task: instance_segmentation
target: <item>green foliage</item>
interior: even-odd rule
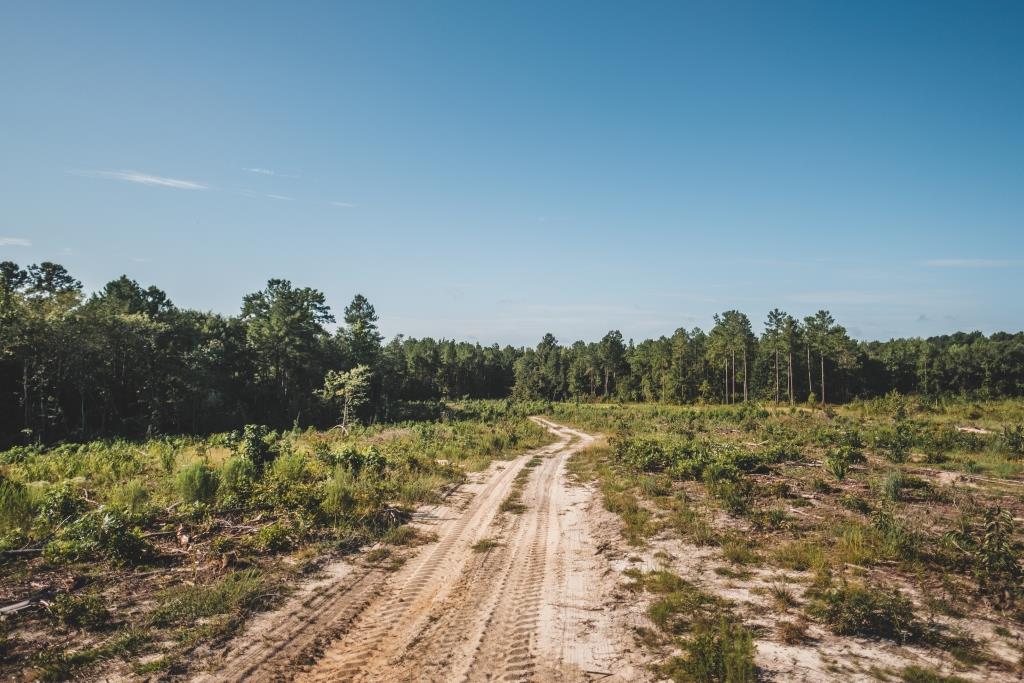
[[[195,624],[198,620],[218,615],[239,612],[256,607],[264,588],[262,578],[256,570],[251,569],[229,573],[222,579],[212,584],[191,586],[180,586],[169,589],[162,597],[161,603],[151,614],[152,623],[157,626],[187,626]]]
[[[839,482],[843,481],[847,473],[850,463],[848,459],[841,452],[834,450],[830,450],[826,455],[823,461],[823,467]]]
[[[181,469],[176,478],[176,488],[182,500],[187,503],[210,503],[215,499],[219,483],[219,478],[216,472],[203,462],[194,462]]]
[[[881,429],[874,436],[874,447],[881,450],[889,460],[895,463],[905,462],[915,441],[915,435],[912,427],[904,422],[898,422],[894,427]]]
[[[1015,539],[1013,515],[1008,511],[997,506],[982,511],[979,519],[965,515],[960,519],[957,528],[944,535],[944,541],[955,552],[958,563],[970,572],[983,592],[1001,604],[1013,603],[1021,597],[1024,578],[1024,568],[1020,565],[1024,545]]]
[[[229,502],[244,499],[250,494],[252,487],[258,476],[257,468],[247,456],[235,455],[225,461],[220,470],[220,484],[217,492],[225,501]]]
[[[837,635],[850,635],[888,639],[901,643],[914,639],[920,635],[920,628],[915,619],[911,602],[898,591],[888,590],[880,586],[869,586],[864,584],[843,582],[840,586],[828,588],[819,594],[809,608],[810,613],[821,620]]]
[[[118,565],[136,565],[146,561],[152,557],[153,551],[130,515],[119,509],[102,507],[84,514],[71,524],[62,528],[56,537],[44,549],[45,557],[53,562],[62,563],[88,560],[101,556]]]
[[[9,531],[27,526],[34,514],[34,507],[29,493],[26,487],[19,482],[8,479],[0,471],[0,531]]]
[[[95,594],[76,595],[67,593],[60,593],[49,606],[50,613],[55,621],[66,626],[91,630],[99,630],[110,627],[110,614],[102,597]]]
[[[958,676],[941,674],[933,669],[912,665],[904,668],[899,672],[900,680],[904,683],[968,683],[967,679]]]
[[[238,455],[249,460],[259,471],[273,458],[274,454],[268,442],[272,436],[270,431],[266,426],[257,424],[247,424],[241,431],[232,433],[228,445],[234,447]]]
[[[1001,437],[1001,442],[1003,447],[1008,453],[1017,458],[1024,456],[1024,424],[1012,425],[1004,425]]]
[[[64,481],[59,484],[50,487],[43,496],[38,509],[37,523],[44,529],[76,518],[86,509],[86,503],[80,491],[75,488],[71,482]]]
[[[673,680],[694,681],[700,683],[753,683],[757,678],[754,660],[755,648],[751,631],[742,625],[721,617],[716,624],[702,623],[698,625],[692,637],[682,643],[685,656],[673,659],[668,668]]]
[[[132,479],[116,487],[110,494],[110,504],[114,507],[125,509],[131,514],[141,514],[146,508],[151,495],[143,480],[138,479]]]

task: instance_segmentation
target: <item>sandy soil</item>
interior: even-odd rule
[[[436,535],[438,540],[422,547],[396,571],[339,563],[327,567],[322,578],[301,589],[282,609],[259,616],[200,680],[395,681],[584,680],[641,681],[649,678],[642,653],[631,650],[633,639],[627,629],[635,610],[622,597],[619,572],[612,571],[598,538],[610,536],[592,488],[574,485],[566,477],[565,463],[571,455],[594,440],[590,435],[537,419],[558,438],[555,443],[504,463],[499,463],[455,492],[441,505],[420,511],[414,524]],[[519,473],[534,456],[541,461],[530,473],[520,499],[526,509],[517,515],[499,510]],[[474,543],[491,538],[499,544],[480,553],[473,549]]]

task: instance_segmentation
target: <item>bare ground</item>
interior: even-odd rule
[[[443,504],[419,511],[414,525],[438,539],[417,549],[396,569],[370,564],[336,563],[325,568],[322,577],[299,590],[282,609],[261,615],[217,657],[200,680],[398,681],[583,680],[640,681],[650,678],[643,654],[634,648],[628,625],[638,618],[636,606],[623,599],[619,572],[611,570],[606,554],[611,523],[591,488],[570,483],[564,466],[571,455],[594,440],[590,435],[538,419],[557,439],[555,443],[494,466],[450,495]],[[518,495],[522,511],[501,511],[508,495]],[[516,478],[528,477],[517,494]]]

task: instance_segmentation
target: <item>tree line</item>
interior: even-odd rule
[[[121,276],[90,295],[62,265],[46,262],[22,268],[9,260],[0,264],[0,443],[37,440],[82,439],[98,436],[223,431],[253,422],[280,428],[296,425],[332,426],[351,408],[363,419],[398,418],[408,402],[453,398],[492,398],[730,403],[748,400],[837,402],[897,392],[1004,397],[1024,394],[1024,333],[962,333],[926,339],[857,342],[824,310],[802,320],[777,309],[768,313],[762,334],[755,336],[749,317],[734,309],[715,316],[710,332],[695,328],[635,343],[613,329],[598,342],[563,345],[548,333],[534,349],[398,336],[386,343],[378,330],[376,310],[365,297],[356,294],[337,321],[322,292],[277,278],[244,297],[238,314],[229,316],[176,307],[163,290]]]
[[[272,278],[263,290],[245,295],[238,315],[229,316],[176,307],[163,290],[121,276],[87,297],[80,282],[59,264],[46,262],[24,268],[8,261],[0,265],[0,444],[34,440],[83,439],[97,436],[224,431],[252,422],[280,428],[298,425],[330,426],[338,422],[338,404],[323,397],[327,373],[366,368],[367,399],[361,410],[363,419],[388,419],[403,401],[467,397],[496,398],[508,396],[513,386],[513,365],[522,350],[444,340],[397,337],[385,344],[377,327],[378,316],[367,298],[356,294],[338,322],[321,291]],[[341,322],[333,333],[327,326]]]
[[[801,320],[777,308],[767,314],[761,335],[755,335],[749,316],[734,309],[715,316],[711,330],[678,328],[672,335],[635,343],[614,330],[595,343],[577,342],[565,347],[548,333],[534,349],[526,349],[515,365],[514,396],[521,399],[566,400],[609,400],[678,403],[706,402],[729,403],[752,400],[780,403],[815,402],[846,402],[853,398],[880,396],[892,391],[935,396],[952,394],[982,398],[1014,397],[1024,395],[1024,333],[958,333],[925,339],[915,338],[865,342],[853,340],[828,311],[822,310]]]

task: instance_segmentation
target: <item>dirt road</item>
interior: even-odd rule
[[[587,511],[594,505],[592,490],[567,481],[565,466],[568,457],[594,440],[592,436],[537,418],[558,440],[509,462],[498,463],[476,481],[463,486],[445,504],[420,512],[416,524],[437,534],[437,541],[424,546],[397,571],[341,565],[330,568],[325,578],[304,589],[282,610],[263,616],[227,651],[225,659],[206,680],[390,681],[589,680],[645,680],[646,674],[625,649],[631,641],[611,599],[616,582],[599,550]],[[502,512],[501,506],[524,467],[528,478],[521,492],[522,512]],[[485,538],[498,544],[481,552],[472,546]]]

